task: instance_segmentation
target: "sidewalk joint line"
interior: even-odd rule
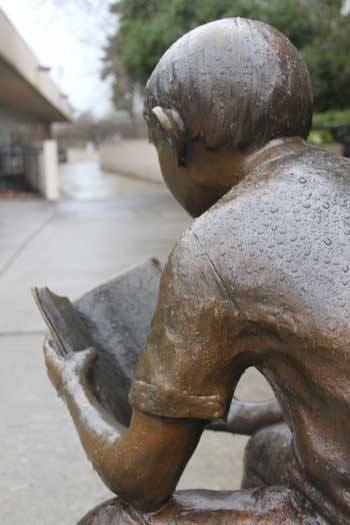
[[[48,332],[44,330],[30,330],[26,331],[18,331],[20,332],[14,331],[4,332],[0,332],[0,338],[12,337],[16,337],[37,336],[44,336],[48,334]]]
[[[56,214],[54,211],[42,224],[27,237],[13,254],[0,270],[0,278],[2,278],[12,265],[15,261],[24,251],[31,242],[43,231],[45,227],[49,224]]]

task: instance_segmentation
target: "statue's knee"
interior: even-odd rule
[[[246,446],[244,457],[244,463],[243,476],[241,484],[241,488],[253,488],[266,485],[266,483],[264,479],[262,466],[265,461],[261,458],[261,454],[265,448],[262,436],[258,435],[264,432],[264,429],[250,438]]]
[[[244,488],[252,488],[260,486],[267,486],[277,484],[285,484],[284,464],[290,443],[291,435],[290,431],[286,424],[272,425],[261,430],[251,437],[248,442],[246,447],[244,459],[244,472],[241,486]]]

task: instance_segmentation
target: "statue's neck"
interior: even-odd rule
[[[275,139],[269,142],[264,146],[253,151],[244,161],[244,172],[246,176],[259,166],[268,162],[269,163],[275,160],[280,159],[280,160],[290,155],[306,149],[308,144],[301,138],[297,137],[291,137],[289,138]]]

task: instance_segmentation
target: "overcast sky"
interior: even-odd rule
[[[115,22],[108,12],[108,5],[111,0],[0,0],[0,6],[32,49],[42,64],[52,68],[51,75],[62,91],[68,95],[73,106],[78,112],[91,111],[100,116],[106,113],[111,109],[110,98],[110,82],[101,82],[100,77],[102,50],[108,32],[115,27]],[[346,0],[344,5],[350,8],[350,0]]]
[[[90,110],[98,115],[102,115],[110,110],[110,83],[100,81],[102,48],[106,40],[106,33],[115,23],[108,12],[108,0],[88,0],[91,9],[83,9],[84,0],[0,0],[0,6],[4,11],[24,39],[34,52],[41,64],[52,68],[51,75],[63,92],[67,94],[74,108],[80,112]]]

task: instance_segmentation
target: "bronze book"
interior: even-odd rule
[[[46,343],[51,345],[60,358],[67,359],[71,353],[93,347],[98,355],[94,365],[91,379],[96,396],[103,407],[125,426],[129,424],[131,413],[131,408],[128,401],[128,395],[139,356],[145,347],[152,318],[156,305],[162,266],[157,260],[151,259],[143,264],[90,291],[73,304],[67,297],[58,296],[47,288],[35,288],[32,293],[50,332],[50,336]]]

